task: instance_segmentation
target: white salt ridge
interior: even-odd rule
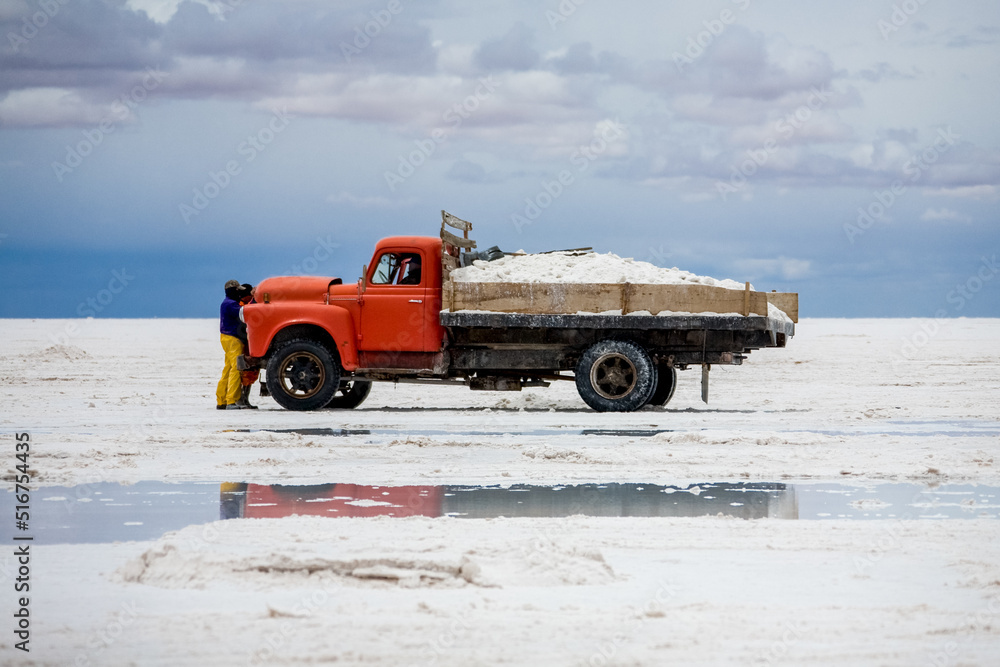
[[[456,282],[566,283],[617,283],[678,285],[683,284],[696,284],[743,290],[746,285],[732,280],[701,276],[676,268],[664,268],[631,258],[623,258],[611,253],[587,253],[555,252],[543,254],[509,255],[491,262],[476,260],[473,265],[452,271],[449,277]]]

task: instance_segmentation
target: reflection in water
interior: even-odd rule
[[[142,481],[133,484],[97,483],[68,487],[42,485],[33,491],[32,522],[34,544],[89,543],[157,539],[166,532],[217,520],[221,517],[282,517],[290,514],[357,517],[385,516],[524,517],[563,517],[573,515],[620,517],[664,517],[720,514],[744,518],[771,518],[812,520],[909,520],[1000,519],[1000,488],[957,483],[930,487],[909,483],[891,483],[862,486],[831,483],[780,484],[717,483],[661,485],[649,484],[590,484],[547,486],[372,486],[348,484],[330,484],[307,486],[272,486],[249,484],[222,484],[215,482],[190,482],[174,483]],[[0,515],[12,516],[17,502],[13,487],[0,494]]]
[[[306,436],[341,436],[364,435],[371,435],[372,431],[368,429],[336,429],[324,427],[318,427],[314,428],[272,429],[225,429],[221,432],[230,433],[241,433],[266,432],[296,434]]]
[[[652,437],[664,433],[670,433],[674,430],[658,429],[659,430],[642,429],[584,429],[580,433],[585,436],[610,436],[639,438]]]
[[[613,483],[554,486],[515,485],[508,487],[439,486],[412,486],[392,487],[333,484],[297,486],[242,484],[223,484],[221,490],[221,518],[278,518],[295,514],[339,517],[408,516],[485,518],[506,517],[563,517],[575,515],[611,517],[688,517],[719,514],[747,519],[762,518],[798,519],[798,508],[794,488],[781,483],[705,483],[685,487]]]

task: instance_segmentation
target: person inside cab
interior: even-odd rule
[[[419,285],[421,281],[421,260],[420,255],[415,253],[409,255],[403,262],[401,269],[402,277],[398,280],[398,284],[403,285]]]

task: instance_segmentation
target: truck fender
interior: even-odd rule
[[[339,357],[342,368],[350,373],[358,367],[358,360],[355,325],[351,314],[345,309],[336,306],[321,304],[290,303],[253,304],[245,309],[245,319],[247,320],[250,357],[263,357],[267,355],[276,336],[292,327],[305,327],[304,336],[308,336],[308,327],[315,327],[325,332]]]

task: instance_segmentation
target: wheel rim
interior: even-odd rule
[[[304,351],[292,354],[284,360],[279,375],[281,385],[287,394],[299,399],[306,399],[318,393],[324,386],[326,379],[326,372],[323,362],[314,354]]]
[[[619,399],[631,393],[637,383],[638,373],[636,367],[630,359],[624,355],[616,353],[602,355],[593,365],[590,376],[592,386],[597,393],[607,399]]]

